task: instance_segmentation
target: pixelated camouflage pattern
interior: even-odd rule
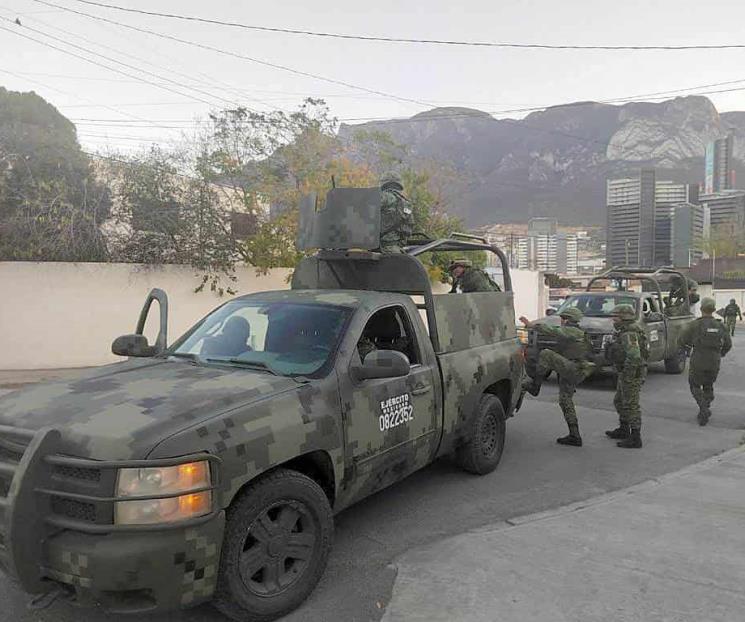
[[[319,379],[285,378],[254,370],[200,366],[184,360],[161,359],[134,360],[103,367],[70,380],[39,385],[0,398],[0,423],[34,430],[50,425],[61,431],[60,452],[72,456],[105,460],[169,458],[207,451],[221,460],[214,501],[218,510],[226,509],[247,484],[272,468],[301,458],[311,460],[332,478],[327,489],[336,512],[408,475],[465,441],[469,423],[483,392],[492,391],[503,399],[508,416],[513,412],[524,367],[515,333],[512,294],[490,293],[444,296],[437,311],[445,352],[436,355],[410,295],[352,290],[301,290],[258,293],[244,298],[268,302],[287,301],[345,306],[353,310],[331,374]],[[48,539],[46,565],[49,576],[104,602],[108,592],[150,590],[159,610],[193,605],[212,597],[224,526],[224,514],[220,511],[216,518],[198,527],[153,532],[113,533],[103,538],[66,530]],[[393,305],[402,307],[410,318],[421,358],[407,377],[356,382],[349,370],[361,362],[357,345],[367,321],[379,309]],[[395,425],[382,427],[387,412],[396,412]]]
[[[334,188],[327,193],[325,204],[321,209],[316,209],[317,202],[315,196],[306,197],[301,202],[297,246],[300,250],[321,249],[374,249],[379,247],[381,235],[381,208],[382,194],[380,188]]]
[[[641,426],[641,419],[640,394],[647,375],[646,341],[647,337],[645,331],[638,323],[631,321],[623,321],[617,328],[616,340],[612,347],[612,357],[617,371],[616,392],[614,398],[614,406],[619,416],[619,421],[623,424],[629,425],[632,430],[639,430]]]
[[[433,297],[440,347],[443,352],[449,352],[478,347],[516,338],[516,329],[513,306],[513,294],[509,292],[474,292],[474,293],[454,295],[448,294],[437,295]]]
[[[145,533],[118,533],[102,537],[79,534],[71,531],[65,531],[49,539],[45,572],[51,578],[76,588],[80,599],[109,607],[121,604],[109,601],[109,593],[149,591],[158,609],[167,610],[196,605],[210,600],[215,591],[225,519],[222,513],[209,522],[196,527]]]

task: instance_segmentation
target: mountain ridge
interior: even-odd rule
[[[353,153],[357,147],[355,134],[361,130],[387,132],[395,142],[406,146],[408,159],[415,161],[439,161],[456,171],[450,199],[455,213],[472,226],[497,222],[523,222],[534,216],[551,216],[567,224],[602,224],[605,220],[605,180],[611,178],[637,175],[640,168],[652,166],[658,169],[658,178],[700,184],[704,176],[704,157],[707,144],[733,128],[735,135],[734,161],[737,178],[745,179],[745,111],[719,112],[707,97],[693,95],[657,102],[627,102],[619,105],[596,102],[580,102],[555,106],[529,113],[524,119],[496,119],[486,112],[471,108],[435,108],[418,114],[407,120],[374,121],[354,126],[342,124],[338,134]]]

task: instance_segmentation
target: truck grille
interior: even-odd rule
[[[95,523],[97,519],[96,507],[93,503],[89,503],[76,500],[57,497],[53,497],[51,504],[52,511],[56,514],[68,518],[91,523]]]
[[[101,473],[100,469],[77,467],[62,465],[57,465],[54,471],[55,475],[64,478],[96,483],[101,481]]]

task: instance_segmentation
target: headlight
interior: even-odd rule
[[[211,486],[210,467],[208,461],[199,461],[168,467],[138,468],[119,469],[117,487],[117,497],[150,497],[146,499],[120,501],[115,504],[115,523],[123,525],[142,525],[177,522],[209,514],[212,510],[212,492],[203,490]]]
[[[604,334],[602,338],[602,348],[606,348],[611,345],[614,341],[614,335],[612,334]]]

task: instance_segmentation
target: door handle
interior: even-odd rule
[[[432,389],[432,385],[421,385],[412,390],[412,395],[417,396],[422,395],[427,393]]]

